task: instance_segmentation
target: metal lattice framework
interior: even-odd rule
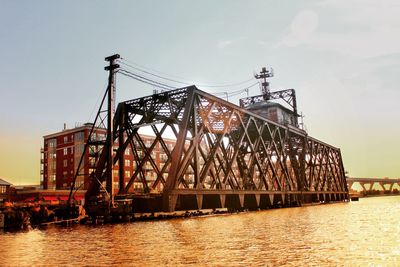
[[[148,195],[160,194],[163,203],[162,210],[171,211],[179,209],[233,207],[259,207],[294,201],[344,200],[348,198],[348,190],[340,150],[334,147],[310,137],[303,131],[294,127],[277,124],[237,106],[198,89],[194,85],[186,88],[161,93],[120,103],[115,114],[114,125],[114,146],[118,147],[113,159],[114,164],[119,164],[119,194]],[[124,162],[126,148],[130,149],[134,155],[136,166],[135,170],[129,177],[125,177]],[[97,163],[96,179],[101,182],[105,180],[106,159],[107,155],[102,155]],[[143,139],[140,130],[146,128],[154,137],[150,143]],[[94,182],[87,192],[93,195],[99,191],[98,183]],[[148,172],[154,173],[149,179]],[[142,185],[137,189],[136,184]]]
[[[270,100],[281,99],[285,102],[292,108],[295,115],[298,116],[297,111],[296,94],[294,89],[284,89],[286,90],[282,90],[274,92],[269,92],[265,94],[254,96],[249,97],[240,99],[240,107],[245,108],[246,108],[256,103],[265,101]]]

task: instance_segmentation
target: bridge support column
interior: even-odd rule
[[[274,204],[274,194],[269,194],[270,206],[273,206]]]
[[[197,202],[197,206],[199,210],[202,209],[203,197],[203,195],[196,195]]]
[[[226,195],[222,194],[220,194],[220,196],[221,208],[225,208],[225,203]]]
[[[176,208],[177,198],[178,200],[178,195],[172,194],[166,194],[164,197],[164,208],[166,208],[166,211],[169,212],[174,212]]]
[[[239,194],[238,196],[239,198],[240,206],[243,210],[244,206],[244,194]]]
[[[260,194],[255,194],[255,197],[257,208],[260,208]]]

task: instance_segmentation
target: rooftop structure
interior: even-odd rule
[[[247,107],[247,111],[248,110],[267,119],[283,125],[289,125],[296,126],[297,119],[297,115],[291,110],[278,103],[274,102],[264,101],[262,102],[258,102],[251,105]]]
[[[8,182],[3,179],[0,178],[0,203],[2,203],[8,200],[9,200],[10,196],[10,188],[12,185],[12,184]]]

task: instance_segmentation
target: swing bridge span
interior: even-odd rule
[[[96,143],[99,152],[86,194],[86,203],[95,203],[100,208],[99,195],[106,195],[113,205],[119,201],[131,200],[133,212],[172,212],[180,210],[214,209],[225,208],[233,210],[250,209],[260,209],[279,206],[288,206],[316,202],[345,201],[350,199],[340,149],[311,137],[303,130],[298,127],[295,93],[293,89],[269,93],[269,87],[265,87],[262,95],[241,99],[241,107],[198,89],[195,85],[167,91],[119,103],[114,114],[113,99],[115,71],[119,66],[115,64],[114,58],[109,59],[108,115],[107,140],[103,143]],[[251,111],[248,107],[256,103],[263,103],[280,97],[293,108],[296,117],[294,124],[281,124]],[[127,176],[124,167],[127,149],[134,155],[135,171]],[[143,139],[141,133],[145,128],[146,134],[154,137],[151,142]],[[164,161],[161,165],[155,155],[156,150],[164,155]],[[149,170],[156,175],[150,181],[146,174]],[[114,169],[118,169],[118,178],[113,177]],[[142,184],[140,190],[133,185],[138,183]],[[174,139],[173,146],[167,140]],[[263,86],[268,84],[264,78]],[[88,140],[88,145],[95,145]]]
[[[125,150],[129,148],[134,153],[137,167],[131,177],[125,177],[125,171],[119,171],[119,195],[123,196],[130,195],[137,199],[137,203],[142,203],[142,210],[168,211],[209,208],[260,208],[272,206],[279,202],[283,204],[289,202],[338,201],[348,199],[348,190],[340,150],[334,147],[309,136],[303,131],[294,127],[277,124],[237,106],[191,86],[186,88],[165,92],[120,103],[115,114],[113,126],[113,141],[115,153],[112,157],[112,165],[119,163],[120,170],[124,170]],[[107,161],[109,150],[104,149],[97,162],[95,175],[100,182],[107,181]],[[161,169],[151,155],[156,146],[161,147],[168,158]],[[155,137],[153,143],[149,146],[144,144],[139,131],[143,127],[151,128]],[[167,130],[175,134],[176,141],[174,147],[170,150],[163,139]],[[144,173],[145,166],[155,172],[157,177],[152,183],[147,182]],[[91,183],[87,195],[97,195],[100,190],[100,183]],[[132,185],[137,180],[141,181],[145,187],[144,192],[136,192]],[[160,192],[151,194],[157,188],[161,188]]]

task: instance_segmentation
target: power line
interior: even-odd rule
[[[147,78],[136,74],[126,70],[122,69],[121,69],[117,72],[125,76],[132,78],[136,80],[153,86],[164,89],[169,91],[170,90],[176,89],[176,87],[169,86],[169,85],[158,82]]]
[[[238,95],[244,92],[245,92],[249,91],[247,90],[253,87],[258,84],[260,83],[258,82],[255,83],[245,88],[235,91],[227,92],[229,91],[221,92],[215,92],[217,93],[212,92],[212,94],[217,95],[234,96]]]
[[[125,76],[129,77],[141,82],[169,91],[175,89],[177,89],[177,87],[170,86],[170,85],[153,80],[143,76],[124,69],[120,69],[119,72],[120,73]],[[215,95],[223,95],[227,97],[227,98],[231,96],[235,96],[247,91],[252,87],[253,87],[259,83],[257,82],[245,88],[239,90],[228,92],[229,91],[221,92],[212,93]]]
[[[156,70],[145,67],[130,61],[121,58],[118,62],[126,66],[142,72],[165,80],[186,85],[191,85],[194,83],[190,82],[185,82],[155,74],[154,72],[162,74],[168,76],[172,77],[176,77],[179,79],[187,80],[187,79],[160,72]],[[235,83],[227,84],[214,85],[202,84],[196,84],[196,86],[201,87],[231,87],[245,84],[249,82],[254,80],[254,78],[250,78],[250,79],[243,81]],[[144,69],[146,69],[153,71],[151,72]],[[136,67],[132,65],[136,65],[138,67]],[[125,63],[128,62],[130,63]]]
[[[126,66],[130,67],[134,69],[150,75],[166,80],[177,83],[180,83],[186,85],[192,85],[189,83],[182,82],[172,79],[161,76],[158,75],[141,69],[139,68],[137,68],[128,64],[124,62],[120,61],[120,63]]]
[[[130,71],[122,67],[119,71],[122,75],[132,78],[136,80],[150,85],[159,88],[160,88],[168,91],[179,88],[171,85],[140,75],[135,72]],[[176,83],[185,85],[186,86],[194,84],[192,83],[182,82],[177,80],[165,77],[143,69],[132,65],[124,62],[120,60],[118,60],[119,63],[130,68],[152,76],[157,78]],[[258,81],[242,89],[237,90],[228,92],[229,91],[219,92],[211,92],[212,94],[222,96],[226,96],[226,98],[238,95],[244,92],[248,93],[248,89],[258,84]],[[242,84],[248,83],[248,82],[253,80],[253,78],[248,80],[238,83],[227,85],[197,85],[195,86],[202,87],[221,87],[236,86]],[[133,64],[140,66],[138,64],[131,62]],[[122,59],[126,62],[128,60]],[[152,71],[159,72],[154,70]]]

